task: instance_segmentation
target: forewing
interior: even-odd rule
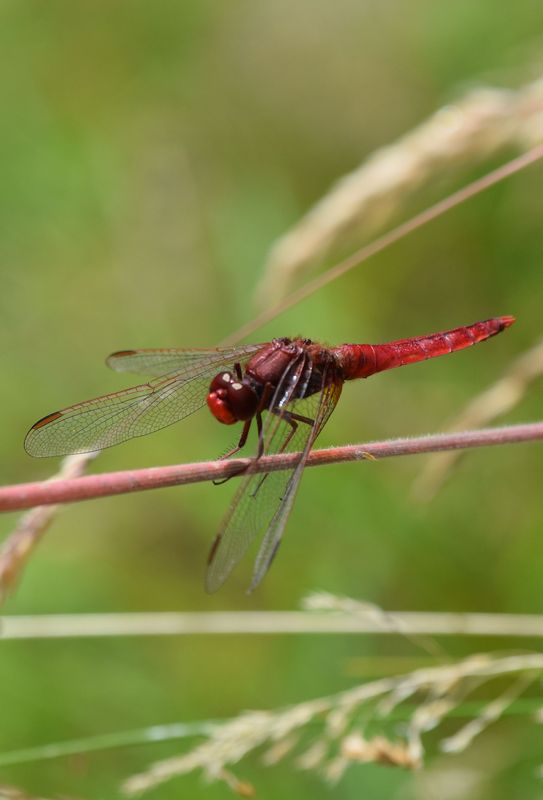
[[[284,376],[283,386],[278,388],[278,403],[282,404],[283,410],[315,420],[315,424],[311,425],[298,421],[295,431],[285,446],[285,443],[293,429],[284,416],[268,413],[264,430],[265,454],[272,454],[280,452],[301,452],[297,463],[288,470],[261,474],[248,471],[236,493],[213,546],[206,578],[206,589],[210,592],[216,591],[224,582],[256,537],[266,534],[257,561],[251,589],[257,585],[267,570],[276,550],[293,501],[304,463],[312,443],[326,420],[321,412],[324,395],[318,393],[304,400],[290,400],[299,382],[307,379],[299,363],[290,373]],[[265,545],[273,548],[270,558],[265,558],[262,549]],[[328,411],[326,418],[330,414],[335,402],[327,399]]]
[[[160,376],[176,372],[179,377],[193,373],[212,365],[242,363],[251,355],[262,347],[261,343],[227,348],[205,349],[148,349],[119,351],[110,355],[106,362],[114,371],[145,375]]]
[[[235,348],[223,351],[203,351],[200,360],[192,360],[189,367],[186,358],[182,367],[143,384],[74,405],[49,415],[36,423],[29,431],[25,440],[25,448],[29,454],[36,457],[82,453],[111,447],[132,438],[143,436],[170,425],[193,413],[205,403],[208,386],[213,376],[223,369],[232,369],[234,362],[247,360],[250,351]]]

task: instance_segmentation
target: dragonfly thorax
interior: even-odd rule
[[[207,404],[214,417],[223,424],[229,425],[241,421],[245,421],[252,418],[256,412],[259,400],[257,394],[251,386],[241,381],[232,372],[222,372],[217,375],[211,383],[207,397]]]

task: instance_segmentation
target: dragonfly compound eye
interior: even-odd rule
[[[244,421],[254,417],[258,404],[258,397],[251,387],[238,380],[232,373],[225,372],[217,375],[211,383],[207,397],[207,404],[214,417],[223,424],[233,424],[239,421]]]

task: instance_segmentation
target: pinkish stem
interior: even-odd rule
[[[22,510],[36,506],[71,502],[177,485],[221,479],[239,474],[251,463],[251,459],[236,459],[227,461],[221,460],[132,470],[66,479],[12,485],[0,488],[0,511]],[[543,422],[503,427],[389,440],[377,442],[315,450],[309,456],[307,466],[313,466],[359,460],[369,460],[389,457],[540,440],[543,439]],[[296,453],[262,457],[256,467],[257,472],[273,471],[288,468],[298,458]]]

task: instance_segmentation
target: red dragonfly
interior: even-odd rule
[[[304,338],[276,338],[272,342],[206,350],[161,349],[157,350],[126,350],[113,353],[106,362],[113,370],[155,376],[149,382],[75,405],[48,415],[34,424],[25,438],[25,447],[30,456],[53,456],[100,450],[169,426],[207,404],[215,419],[227,425],[243,422],[239,445],[226,455],[230,456],[244,446],[254,419],[258,436],[257,459],[248,467],[212,546],[208,561],[206,587],[211,593],[220,587],[257,536],[263,537],[254,566],[250,592],[261,582],[277,552],[310,449],[336,406],[344,381],[368,377],[378,372],[457,351],[492,337],[515,322],[513,316],[502,316],[451,330],[377,345],[348,343],[331,348]],[[259,474],[253,468],[261,455],[297,451],[296,463],[289,470]]]

